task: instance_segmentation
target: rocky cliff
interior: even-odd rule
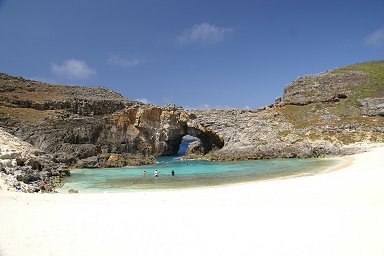
[[[208,151],[223,147],[223,140],[213,131],[201,124],[192,121],[197,118],[181,108],[170,106],[163,107],[145,104],[135,101],[131,101],[114,92],[98,87],[75,87],[43,84],[39,82],[27,80],[23,78],[0,74],[0,97],[6,100],[0,103],[0,125],[9,132],[30,143],[36,147],[52,155],[61,162],[76,166],[79,160],[91,158],[85,161],[89,163],[94,162],[94,157],[103,154],[141,154],[143,161],[132,160],[132,163],[154,163],[153,156],[176,154],[183,136],[187,134],[192,134],[200,137]],[[103,157],[99,157],[101,162],[105,162]]]
[[[369,76],[363,72],[352,70],[347,70],[344,72],[338,72],[330,71],[314,75],[307,75],[300,77],[285,87],[284,92],[283,104],[288,105],[306,105],[311,103],[326,102],[334,102],[348,97],[353,91],[357,87],[369,81]]]
[[[201,142],[195,150],[191,148],[191,155],[200,155],[212,160],[258,159],[281,157],[312,157],[353,153],[372,143],[384,143],[384,62],[370,62],[352,65],[315,75],[307,75],[299,78],[286,86],[282,100],[265,108],[257,110],[187,110],[173,106],[156,106],[128,100],[119,94],[100,87],[87,87],[50,85],[0,73],[0,125],[5,130],[53,157],[55,161],[73,166],[88,167],[106,167],[153,163],[153,156],[176,154],[183,136],[188,134],[200,138]]]
[[[41,111],[50,110],[66,110],[72,113],[84,116],[88,116],[110,114],[118,110],[124,109],[126,106],[143,104],[141,102],[131,101],[125,98],[120,94],[102,87],[76,86],[51,85],[40,82],[12,76],[0,72],[0,106],[16,108],[28,108]]]
[[[283,100],[260,110],[201,110],[189,111],[197,117],[196,121],[204,126],[213,130],[223,139],[224,145],[221,149],[209,153],[205,157],[215,160],[242,159],[253,159],[283,157],[314,157],[328,155],[350,154],[364,149],[370,145],[384,142],[384,101],[384,61],[357,64],[314,75],[307,75],[299,78],[286,86],[284,91]]]
[[[0,128],[0,172],[2,176],[6,176],[5,181],[9,186],[25,192],[37,192],[43,189],[47,191],[53,190],[56,185],[61,182],[61,177],[69,175],[69,169],[65,164],[57,163],[53,157],[12,135]],[[38,182],[44,182],[44,188],[41,187]]]

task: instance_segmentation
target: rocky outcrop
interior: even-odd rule
[[[285,87],[284,92],[283,104],[287,105],[291,104],[296,105],[304,105],[312,103],[325,102],[332,102],[347,98],[351,93],[354,88],[369,81],[369,77],[364,73],[357,71],[334,72],[330,71],[314,75],[306,75],[300,77]]]
[[[280,144],[287,144],[279,139],[279,131],[292,129],[292,125],[286,122],[283,116],[273,111],[259,111],[230,109],[228,110],[195,110],[190,112],[197,118],[193,122],[198,123],[215,131],[223,140],[224,146],[220,149],[213,150],[205,156],[212,160],[231,160],[250,159],[269,158],[281,156],[281,151],[273,150],[272,147],[281,148]],[[270,147],[267,154],[266,144]]]
[[[76,163],[76,168],[108,168],[115,167],[134,166],[138,166],[142,165],[153,164],[157,162],[154,156],[146,156],[139,154],[122,153],[124,154],[102,154],[95,156],[89,157],[81,160]]]
[[[185,153],[185,156],[188,157],[196,157],[205,155],[207,152],[204,147],[203,143],[200,141],[194,141],[190,143],[189,143],[188,147]]]
[[[102,99],[96,100],[88,100],[84,99],[74,98],[70,100],[47,100],[41,101],[23,100],[4,97],[0,95],[0,101],[3,103],[1,104],[9,107],[30,108],[42,111],[47,110],[67,110],[75,114],[87,116],[99,115],[110,114],[118,110],[124,109],[126,105],[122,102],[117,100],[106,100]]]
[[[53,116],[45,118],[42,123],[21,123],[18,119],[7,117],[3,119],[2,126],[9,132],[19,137],[45,152],[52,154],[57,160],[72,166],[85,166],[76,164],[79,160],[88,159],[87,167],[96,166],[113,166],[113,164],[105,163],[105,159],[101,154],[122,154],[126,153],[141,154],[146,158],[150,156],[171,155],[177,154],[183,135],[190,134],[199,137],[207,151],[220,148],[224,145],[222,139],[211,129],[203,124],[194,121],[195,116],[180,108],[144,105],[128,107],[111,115],[97,116],[86,116],[74,115],[68,112],[56,112]],[[138,163],[152,163],[153,161],[146,160]]]
[[[384,116],[384,98],[366,98],[358,100],[359,102],[362,106],[362,111],[364,115],[373,116],[377,115]]]
[[[101,154],[121,154],[125,153],[140,154],[146,157],[150,155],[172,155],[177,153],[182,137],[188,133],[195,134],[202,138],[207,151],[224,146],[222,140],[211,130],[198,123],[188,123],[195,118],[182,109],[174,106],[160,107],[127,100],[119,94],[100,87],[68,86],[50,85],[4,74],[0,74],[0,96],[2,100],[0,104],[0,125],[9,132],[26,141],[45,152],[52,154],[59,161],[74,166],[79,160],[90,158],[95,156],[101,158]]]
[[[223,138],[224,146],[220,149],[211,151],[203,157],[217,161],[255,159],[286,158],[299,158],[318,157],[330,155],[345,155],[363,151],[372,143],[384,143],[384,129],[376,130],[380,127],[384,128],[384,123],[370,118],[365,119],[365,123],[356,122],[353,126],[348,124],[348,119],[344,122],[340,120],[333,122],[326,118],[320,120],[316,123],[311,121],[312,117],[300,112],[300,107],[295,108],[288,106],[259,111],[243,110],[196,110],[191,112],[197,117],[197,122],[209,127]],[[326,113],[335,107],[330,103],[319,110],[314,109],[312,113],[314,120],[319,115],[326,117]],[[299,125],[302,120],[306,122],[306,118],[310,118],[307,125]],[[370,121],[374,124],[370,129],[367,125]]]
[[[197,122],[192,121],[197,117],[180,108],[172,107],[168,107],[147,106],[145,107],[132,107],[115,113],[111,116],[106,118],[104,126],[96,143],[108,149],[108,152],[119,152],[141,153],[145,155],[176,155],[183,136],[189,134],[199,138],[209,151],[216,148],[220,148],[224,145],[222,139],[209,127]]]
[[[125,98],[120,94],[101,87],[79,86],[73,86],[51,85],[35,81],[0,73],[0,105],[16,108],[29,108],[42,111],[49,110],[66,110],[72,113],[85,116],[102,115],[109,114],[125,108],[126,106],[141,105],[141,102],[131,101]]]
[[[69,174],[69,169],[65,164],[57,163],[53,157],[35,148],[31,145],[6,132],[0,127],[0,171],[4,174],[13,176],[15,178],[7,178],[8,184],[12,187],[18,188],[26,191],[27,192],[38,192],[42,187],[37,183],[40,181],[44,181],[46,188],[53,189],[58,181],[60,183],[60,178]]]

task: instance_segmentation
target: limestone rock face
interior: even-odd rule
[[[11,76],[0,72],[0,105],[16,108],[29,108],[42,111],[47,110],[67,110],[71,113],[86,116],[110,114],[118,110],[124,109],[128,105],[143,104],[136,101],[129,101],[120,94],[102,87],[74,86],[50,85],[36,81],[24,79],[25,78]]]
[[[119,99],[118,95],[99,88],[63,88],[39,83],[36,88],[41,92],[41,97],[47,105],[47,94],[52,94],[61,105],[68,101],[75,105],[79,103],[76,99],[69,100],[71,89],[80,91],[79,97],[83,97],[82,101],[92,102],[92,107],[74,108],[70,106],[36,107],[39,102],[36,98],[38,96],[29,95],[30,99],[24,98],[23,92],[29,93],[30,84],[35,85],[33,81],[5,76],[6,82],[2,86],[0,78],[0,88],[4,88],[0,96],[8,98],[14,98],[32,101],[35,105],[23,105],[19,102],[14,103],[10,100],[0,107],[0,125],[9,132],[45,152],[53,155],[58,162],[62,162],[75,167],[80,159],[85,159],[79,166],[84,166],[85,160],[87,166],[98,165],[107,166],[114,166],[103,158],[101,154],[122,154],[127,153],[144,155],[143,157],[165,155],[173,155],[177,153],[183,136],[189,134],[201,137],[205,147],[208,151],[216,148],[220,148],[224,145],[222,139],[212,130],[199,123],[194,121],[195,117],[183,109],[172,106],[164,107],[134,103],[125,99]],[[107,108],[105,104],[106,99],[113,107]],[[138,163],[148,163],[151,161],[145,160]],[[92,161],[93,157],[97,157],[99,161]],[[118,165],[130,163],[128,161],[124,161]],[[113,108],[114,101],[119,101]],[[101,108],[104,111],[96,111]],[[47,90],[44,95],[43,90]]]
[[[183,133],[183,124],[180,120],[180,112],[175,109],[164,109],[160,107],[151,106],[144,108],[129,108],[116,113],[111,116],[106,118],[104,126],[97,141],[97,143],[108,147],[108,152],[128,152],[132,153],[141,152],[145,154],[153,154],[157,155],[173,153],[172,149],[168,147],[168,144],[177,144],[177,138]]]
[[[370,116],[381,115],[379,116],[384,116],[384,98],[366,98],[358,100],[361,105],[362,105],[363,109],[363,114]]]
[[[30,108],[42,111],[47,110],[67,110],[75,114],[86,116],[110,114],[118,110],[124,109],[125,105],[121,101],[104,99],[92,100],[74,98],[69,100],[54,100],[34,101],[30,100],[16,99],[0,96],[0,101],[2,101],[4,105],[8,106],[24,108]]]
[[[105,120],[105,124],[96,143],[104,147],[108,147],[108,152],[126,152],[135,153],[139,152],[146,155],[176,155],[183,136],[189,134],[198,136],[209,148],[222,147],[223,142],[216,133],[198,123],[190,122],[194,117],[184,110],[173,107],[165,107],[149,106],[147,107],[132,107],[115,113]]]
[[[331,102],[348,97],[353,89],[369,80],[368,76],[361,72],[355,71],[338,72],[327,72],[314,75],[308,75],[302,76],[297,79],[286,86],[284,90],[283,104],[287,105],[291,104],[296,105],[305,105],[310,103],[325,102]]]
[[[273,110],[265,111],[226,109],[220,109],[218,110],[197,110],[189,111],[197,118],[193,121],[205,127],[209,128],[216,132],[223,140],[224,146],[210,152],[206,157],[212,160],[229,160],[252,159],[270,158],[282,156],[284,151],[281,146],[290,143],[285,140],[279,141],[279,131],[292,129],[292,125],[287,122],[284,118]]]
[[[186,158],[187,157],[194,156],[202,156],[206,154],[207,153],[202,142],[200,141],[194,141],[190,143],[189,143],[188,147],[185,153]]]
[[[0,129],[0,171],[8,175],[12,175],[20,182],[33,184],[28,189],[29,192],[35,192],[40,190],[36,182],[40,180],[44,180],[52,186],[56,185],[50,179],[55,176],[60,178],[69,174],[69,170],[67,166],[61,163],[57,163],[52,156],[37,149],[31,145],[8,133],[1,128]],[[16,182],[12,184],[12,186],[21,185]]]
[[[95,156],[89,157],[81,160],[76,163],[76,168],[107,168],[116,167],[133,166],[137,166],[156,163],[156,159],[152,155],[148,156],[140,155],[142,154],[136,154],[125,153],[121,154],[102,154]]]
[[[311,109],[306,108],[304,113],[301,106],[289,106],[277,107],[267,110],[239,110],[235,109],[205,110],[194,110],[188,112],[196,117],[195,122],[214,131],[224,141],[224,146],[211,151],[205,156],[207,159],[220,161],[228,160],[283,158],[298,158],[317,157],[329,155],[343,155],[364,150],[371,142],[384,143],[384,128],[384,119],[366,118],[363,123],[355,122],[352,126],[349,119],[330,115],[330,111],[334,108],[333,103],[318,103]],[[373,126],[368,125],[371,121]]]

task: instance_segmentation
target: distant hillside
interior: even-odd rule
[[[344,67],[314,75],[308,75],[300,77],[288,85],[285,89],[283,103],[287,105],[306,105],[311,103],[328,102],[340,102],[334,112],[339,114],[343,114],[349,116],[359,116],[362,114],[371,116],[376,115],[384,115],[384,61],[377,61],[373,62],[365,62]]]
[[[337,73],[343,73],[347,72],[351,70],[361,72],[366,75],[370,79],[354,89],[347,99],[339,106],[339,111],[347,113],[350,115],[356,115],[363,114],[372,116],[375,115],[379,115],[384,116],[384,61],[377,61],[375,62],[367,62],[353,65],[342,68],[337,69],[332,72]]]
[[[282,114],[289,123],[292,124],[293,128],[285,131],[280,131],[281,134],[295,134],[303,139],[314,141],[328,141],[340,145],[350,145],[354,143],[367,143],[384,142],[384,61],[375,61],[356,64],[314,75],[307,75],[299,78],[288,85],[285,89],[285,93],[283,99],[283,107],[276,111]]]
[[[11,114],[6,108],[11,108],[17,112],[15,108],[28,108],[34,110],[55,110],[66,109],[74,113],[85,115],[98,115],[112,113],[118,110],[123,109],[127,106],[142,103],[135,101],[130,101],[120,94],[108,89],[102,87],[51,85],[40,82],[12,76],[0,72],[0,113]],[[38,117],[42,114],[33,111]],[[27,109],[22,111],[28,112]]]
[[[13,97],[24,100],[42,101],[61,100],[69,100],[77,98],[92,100],[99,100],[103,99],[108,100],[117,100],[126,101],[126,99],[120,94],[108,89],[102,87],[88,86],[75,86],[53,85],[48,84],[37,81],[25,79],[26,78],[12,76],[4,73],[0,73],[0,93],[2,96]]]

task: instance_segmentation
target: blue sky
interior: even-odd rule
[[[284,86],[301,75],[320,72],[337,67],[364,61],[384,59],[384,0],[334,1],[219,0],[124,0],[68,0],[64,1],[42,0],[0,0],[0,71],[47,82],[74,85],[100,85],[117,91],[131,99],[140,99],[161,105],[171,103],[191,108],[217,107],[256,108],[273,102],[276,97],[282,95]]]

